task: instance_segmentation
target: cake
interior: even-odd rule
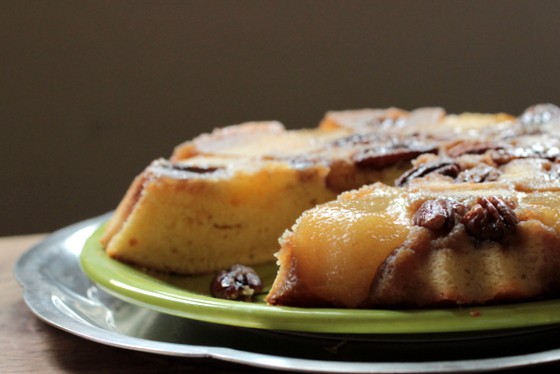
[[[533,106],[518,117],[503,113],[491,114],[472,113],[448,114],[441,108],[421,108],[409,111],[396,108],[328,111],[316,127],[289,131],[277,121],[251,122],[220,128],[177,145],[168,158],[155,160],[135,178],[106,227],[101,241],[109,257],[148,269],[185,275],[218,273],[237,264],[250,266],[277,260],[278,274],[265,300],[272,305],[356,308],[397,307],[422,307],[432,305],[470,305],[533,299],[554,294],[560,290],[560,276],[556,276],[560,254],[557,211],[560,182],[560,110],[551,104]]]

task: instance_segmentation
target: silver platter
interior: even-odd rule
[[[89,340],[112,346],[158,354],[194,358],[209,358],[256,367],[305,372],[346,373],[413,373],[466,372],[498,370],[548,363],[560,360],[560,326],[549,326],[544,328],[501,331],[479,334],[371,335],[352,335],[302,334],[252,329],[201,322],[172,316],[130,304],[110,295],[91,282],[82,272],[79,263],[80,251],[85,241],[108,215],[103,215],[59,230],[25,253],[18,261],[15,268],[16,277],[24,289],[25,302],[36,316],[55,327]]]

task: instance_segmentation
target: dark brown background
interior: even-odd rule
[[[289,127],[314,126],[328,109],[398,106],[407,109],[427,105],[442,105],[450,111],[506,111],[516,114],[537,101],[559,103],[560,73],[560,1],[112,1],[0,1],[0,235],[48,231],[114,209],[132,178],[154,158],[169,155],[173,146],[201,132],[248,120],[279,119]]]

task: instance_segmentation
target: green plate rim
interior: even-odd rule
[[[311,333],[348,334],[410,334],[433,333],[456,333],[524,328],[551,325],[560,323],[560,299],[522,303],[490,306],[433,309],[399,310],[312,308],[282,307],[267,305],[263,302],[242,302],[218,299],[177,287],[153,276],[139,269],[113,259],[107,255],[99,241],[105,226],[101,225],[86,241],[80,255],[80,265],[87,277],[110,294],[127,302],[171,315],[207,322],[241,327]]]

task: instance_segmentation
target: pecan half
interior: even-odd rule
[[[262,291],[263,287],[262,281],[255,271],[255,270],[247,266],[236,264],[229,269],[219,272],[213,279],[210,288],[212,296],[224,299],[233,300],[250,301],[254,295]]]
[[[508,163],[515,159],[524,158],[531,158],[540,157],[540,155],[533,150],[529,148],[513,148],[509,149],[505,149],[493,150],[490,154],[491,161],[500,166]]]
[[[333,142],[331,146],[339,148],[346,148],[352,150],[352,160],[358,167],[375,168],[381,168],[403,162],[409,161],[424,153],[437,153],[438,149],[437,143],[426,139],[412,138],[405,138],[398,136],[383,136],[373,133],[358,134]]]
[[[495,181],[499,178],[502,173],[499,169],[485,164],[481,164],[469,169],[464,170],[455,178],[455,183],[478,183]]]
[[[435,153],[436,149],[432,147],[418,148],[415,149],[402,147],[398,147],[394,148],[390,147],[382,147],[375,149],[365,149],[358,152],[354,155],[353,160],[357,166],[375,169],[381,168],[412,160],[422,154],[427,153]]]
[[[504,165],[516,159],[535,158],[541,158],[553,161],[560,159],[560,148],[555,145],[548,145],[540,143],[535,143],[530,146],[510,148],[511,149],[503,149],[495,150],[490,153],[490,157],[493,162],[498,165]]]
[[[450,231],[456,223],[455,205],[447,199],[438,199],[436,200],[427,200],[418,208],[413,217],[413,223],[418,226],[437,231],[441,230],[446,231]]]
[[[436,160],[419,165],[409,170],[403,174],[395,180],[395,185],[400,187],[406,185],[412,180],[417,178],[421,178],[429,174],[437,173],[446,176],[453,178],[457,177],[460,171],[460,166],[456,163],[452,161],[446,160]]]
[[[171,165],[172,169],[176,170],[189,172],[199,174],[207,174],[212,173],[218,170],[224,168],[205,166],[199,166],[183,165],[175,163]]]
[[[482,154],[489,150],[500,149],[504,147],[502,146],[490,141],[468,140],[464,140],[451,145],[446,150],[447,155],[451,157],[457,157],[466,154]]]
[[[518,219],[514,211],[515,204],[498,197],[492,196],[488,197],[482,197],[478,198],[476,203],[466,212],[462,219],[464,225],[468,234],[480,240],[487,240],[500,241],[507,235],[511,234],[515,231]]]

